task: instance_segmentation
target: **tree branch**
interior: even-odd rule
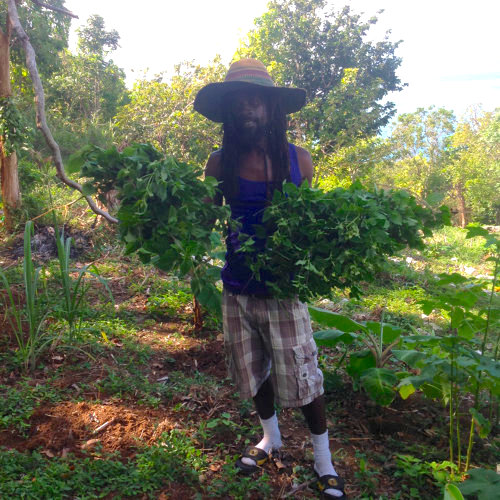
[[[70,17],[78,19],[78,16],[63,8],[52,6],[42,2],[39,0],[31,0],[34,4],[44,8],[70,16]]]
[[[13,29],[22,43],[26,56],[26,64],[30,73],[35,94],[36,116],[36,120],[37,128],[40,129],[52,153],[57,172],[57,177],[67,185],[83,194],[82,187],[80,184],[68,178],[65,172],[64,166],[61,155],[60,149],[51,132],[47,124],[45,112],[45,102],[43,86],[38,71],[36,63],[36,55],[27,35],[20,23],[15,0],[7,0],[9,17]],[[99,209],[93,199],[89,196],[84,196],[91,209],[97,214],[102,216],[111,222],[118,223],[117,219],[113,217],[107,212]]]

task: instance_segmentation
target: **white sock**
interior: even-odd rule
[[[264,420],[259,418],[264,432],[264,436],[262,440],[255,446],[261,449],[268,453],[274,449],[279,449],[282,445],[281,436],[279,428],[278,421],[276,413],[272,417]],[[255,465],[256,463],[253,459],[244,457],[242,458],[242,462],[248,465]]]
[[[328,474],[338,476],[332,463],[329,444],[328,431],[327,429],[323,434],[311,434],[312,444],[313,444],[314,458],[315,461],[314,468],[320,477]],[[340,497],[342,496],[342,492],[338,490],[330,488],[326,488],[325,492],[331,495]]]

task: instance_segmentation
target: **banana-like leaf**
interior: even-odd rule
[[[362,385],[373,400],[378,404],[382,406],[389,406],[393,400],[396,394],[395,386],[398,382],[398,378],[391,370],[384,368],[371,368],[363,372],[360,380]]]
[[[315,341],[318,346],[334,347],[337,343],[342,342],[346,345],[352,344],[357,337],[355,334],[343,332],[339,330],[333,329],[323,330],[315,332],[313,336]]]
[[[343,315],[319,308],[311,306],[309,306],[309,312],[312,319],[317,322],[328,327],[337,329],[345,333],[360,331],[366,331],[366,327],[363,325],[352,320],[348,316]]]

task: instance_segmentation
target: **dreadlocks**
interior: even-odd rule
[[[267,153],[270,157],[272,168],[272,178],[267,180],[270,184],[270,194],[276,189],[281,190],[283,182],[290,179],[290,172],[288,146],[286,134],[287,124],[286,115],[283,111],[279,100],[263,95],[267,107],[269,119],[264,132],[267,139]],[[224,113],[223,137],[221,162],[222,168],[222,189],[226,199],[235,199],[239,196],[238,167],[242,148],[241,144],[238,138],[238,132],[235,125],[233,115],[228,106],[224,106]]]

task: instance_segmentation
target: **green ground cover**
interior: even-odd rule
[[[259,478],[244,478],[235,473],[234,462],[243,447],[258,438],[258,428],[251,404],[241,404],[225,374],[220,327],[213,316],[202,331],[192,330],[192,299],[189,284],[156,272],[133,257],[123,257],[119,246],[110,245],[106,253],[97,252],[80,260],[92,260],[113,291],[114,305],[99,282],[88,278],[92,285],[81,307],[77,332],[71,340],[63,315],[57,309],[45,326],[51,340],[31,373],[24,372],[14,343],[3,337],[1,347],[0,394],[5,404],[0,412],[0,495],[27,498],[128,498],[184,495],[189,498],[274,498],[299,488],[296,498],[315,497],[314,489],[307,485],[312,479],[310,450],[302,446],[307,437],[300,412],[280,409],[283,430],[292,450],[283,459],[285,475],[270,465]],[[440,498],[445,482],[461,477],[448,461],[448,417],[442,406],[415,394],[406,401],[398,397],[387,409],[374,404],[346,372],[342,356],[359,352],[360,346],[356,343],[320,349],[320,363],[325,372],[329,423],[337,469],[347,477],[352,498]],[[491,273],[493,263],[485,261],[490,252],[478,238],[466,240],[464,230],[447,228],[436,233],[423,251],[404,252],[389,262],[373,283],[362,283],[363,296],[353,300],[343,292],[314,304],[361,321],[384,321],[400,327],[407,334],[444,335],[450,318],[436,311],[424,315],[420,301],[434,299],[439,293],[439,274],[445,272],[484,277]],[[131,413],[149,423],[142,428],[136,420],[127,432],[132,435],[134,452],[118,444],[123,437],[111,424],[94,448],[81,448],[93,438],[91,420],[79,429],[68,412],[79,412],[80,405],[90,405],[96,415],[108,407],[120,408],[113,418]],[[45,415],[56,415],[66,407],[64,417],[77,436],[71,444],[50,446],[46,440],[31,449]],[[494,424],[488,436],[475,438],[473,467],[491,468],[500,458]],[[40,298],[45,306],[59,302],[57,260],[44,263]],[[22,266],[12,265],[6,273],[11,285],[22,290]],[[387,367],[398,370],[399,360],[391,358]]]

